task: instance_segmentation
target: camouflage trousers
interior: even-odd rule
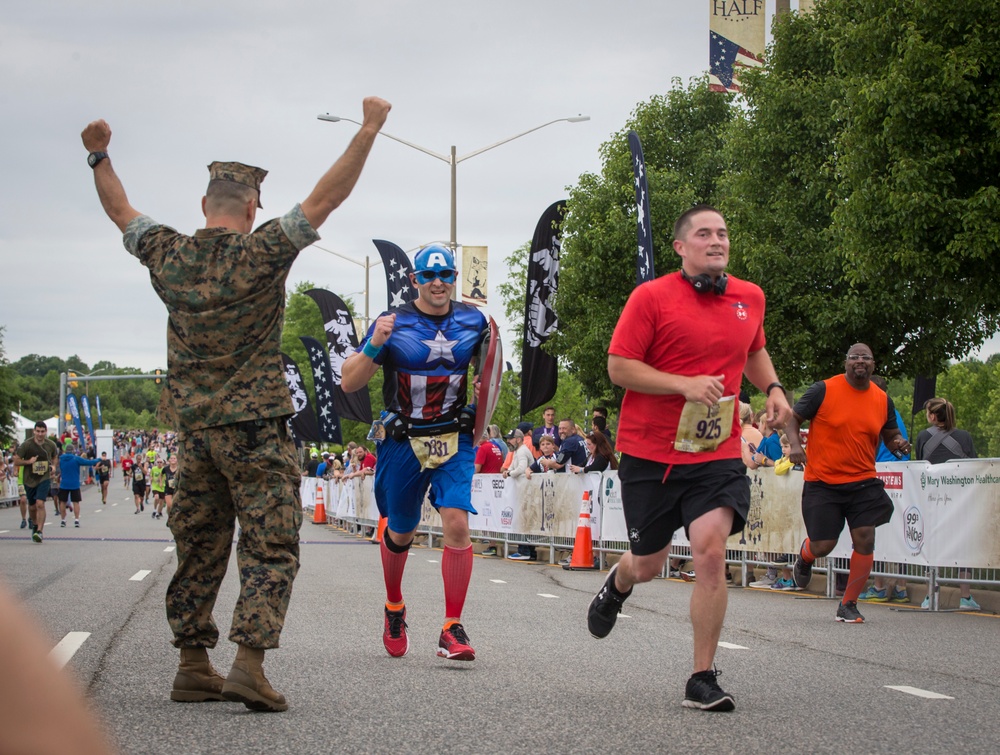
[[[168,523],[176,542],[177,568],[166,593],[166,611],[175,647],[215,647],[219,634],[212,612],[230,559],[236,519],[241,530],[236,549],[241,591],[233,615],[229,640],[261,650],[277,647],[299,562],[299,532],[303,517],[300,496],[300,470],[284,420],[279,418],[179,433],[178,440],[178,477]]]

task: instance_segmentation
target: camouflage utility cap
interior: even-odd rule
[[[210,174],[210,180],[225,180],[251,187],[258,192],[257,207],[263,209],[260,200],[260,185],[267,174],[266,170],[253,166],[246,165],[238,162],[224,162],[214,161],[208,167]]]

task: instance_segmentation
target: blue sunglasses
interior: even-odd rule
[[[415,273],[417,280],[422,283],[429,283],[436,278],[440,278],[442,282],[449,284],[455,282],[456,271],[452,270],[425,270]]]

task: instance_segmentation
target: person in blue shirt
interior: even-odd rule
[[[74,526],[79,529],[82,498],[80,476],[80,468],[85,467],[92,467],[99,463],[97,459],[84,458],[74,453],[75,447],[72,441],[67,441],[64,445],[64,452],[60,455],[59,462],[61,482],[58,495],[59,511],[61,518],[60,526],[65,528],[67,511],[71,509],[74,513]]]
[[[380,514],[389,518],[380,548],[386,592],[383,644],[392,657],[404,656],[409,649],[401,584],[409,549],[420,520],[425,493],[430,489],[430,500],[441,516],[445,547],[441,560],[445,602],[445,620],[436,654],[451,660],[473,661],[476,656],[460,619],[474,563],[467,515],[476,513],[471,503],[471,486],[474,467],[473,429],[475,413],[467,404],[469,367],[477,362],[489,328],[481,311],[452,299],[458,272],[450,249],[435,243],[418,251],[409,280],[419,293],[417,299],[379,315],[355,354],[350,355],[342,366],[342,389],[348,393],[361,389],[381,367],[384,376],[383,395],[387,414],[383,420],[385,432],[375,470],[374,491]]]

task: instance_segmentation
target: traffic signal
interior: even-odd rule
[[[68,377],[70,378],[70,382],[68,383],[69,387],[74,389],[78,387],[78,383],[74,380],[77,376],[75,372],[68,372]]]
[[[155,384],[161,384],[162,380],[161,376],[162,374],[162,370],[158,368],[154,370],[154,374],[157,376],[154,380]]]

